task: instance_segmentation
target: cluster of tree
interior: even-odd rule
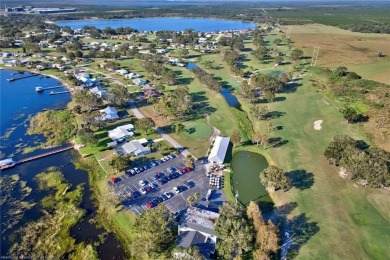
[[[160,255],[171,247],[176,239],[177,233],[175,230],[173,223],[173,219],[167,208],[166,208],[161,204],[152,210],[142,211],[141,215],[136,218],[134,226],[134,238],[130,241],[131,255],[134,259],[158,259]]]
[[[87,127],[83,127],[85,128],[82,128],[77,131],[77,135],[79,138],[81,142],[81,143],[89,145],[95,145],[98,140],[95,135],[91,128]]]
[[[267,74],[262,74],[258,73],[253,76],[252,77],[249,82],[244,80],[239,88],[238,87],[237,93],[242,97],[249,100],[252,103],[256,103],[260,96],[269,102],[273,101],[277,92],[283,89],[284,86],[289,80],[286,74],[282,74],[279,79],[275,76],[271,76]]]
[[[241,259],[242,256],[251,252],[254,259],[258,260],[265,259],[270,259],[270,257],[276,253],[279,248],[278,228],[270,221],[266,222],[263,220],[261,212],[257,204],[253,202],[250,203],[247,209],[238,203],[227,201],[229,202],[224,202],[220,210],[220,216],[215,223],[215,233],[218,237],[217,250],[218,256],[224,259]]]
[[[339,67],[332,71],[324,70],[328,77],[328,85],[329,89],[336,97],[340,97],[347,103],[362,103],[369,106],[371,109],[375,109],[377,114],[381,114],[386,115],[386,111],[389,111],[390,103],[389,94],[390,96],[390,90],[388,85],[370,80],[363,79],[357,74],[353,72],[349,72],[346,67]],[[347,108],[341,111],[346,119],[351,123],[363,121],[367,119],[367,115],[362,115],[353,109]],[[390,122],[385,122],[377,125],[381,127],[386,128],[390,127]]]
[[[114,51],[105,50],[103,51],[94,49],[90,49],[88,53],[88,56],[91,58],[106,58],[117,59],[121,57],[121,53],[118,50]]]
[[[250,109],[250,114],[255,118],[259,120],[264,120],[268,118],[269,111],[268,106],[262,105],[252,105]]]
[[[291,51],[290,56],[292,60],[297,61],[301,59],[303,57],[304,53],[302,50],[298,49],[293,49],[295,50]]]
[[[219,40],[219,44],[221,44],[223,46],[228,46],[233,50],[239,51],[245,48],[244,42],[245,38],[245,36],[241,34],[239,35],[232,35],[232,37],[221,37]]]
[[[233,72],[237,75],[243,76],[244,73],[241,67],[240,60],[241,62],[243,54],[241,56],[238,50],[226,50],[224,54],[224,61],[227,63],[231,70]]]
[[[264,169],[260,174],[260,179],[262,183],[266,187],[268,191],[274,191],[280,189],[287,190],[291,188],[292,187],[292,183],[291,179],[287,176],[283,170],[273,165],[272,165]]]
[[[259,46],[254,50],[251,53],[255,58],[261,62],[265,60],[267,57],[268,59],[268,49],[264,46],[261,45]]]
[[[369,24],[353,24],[339,25],[339,27],[344,29],[354,31],[352,32],[371,33],[375,33],[390,34],[390,26],[389,24],[381,23],[371,23]]]
[[[162,65],[162,61],[156,57],[154,58],[144,60],[143,65],[146,71],[150,73],[153,77],[157,78],[161,78],[163,82],[169,85],[175,85],[177,81],[177,77],[176,73],[172,70],[167,68]]]
[[[128,156],[115,155],[109,162],[109,166],[116,170],[118,172],[119,172],[123,171],[131,166],[132,161],[131,156],[127,155]]]
[[[77,127],[75,119],[73,114],[68,110],[50,110],[41,112],[31,118],[29,128],[27,132],[29,134],[42,134],[47,138],[46,143],[48,146],[59,145],[63,144],[70,140],[73,136],[74,137],[77,131]]]
[[[151,131],[153,131],[153,129],[152,129],[155,125],[155,124],[152,119],[148,117],[143,117],[145,118],[135,119],[135,125],[139,130],[143,130],[145,134],[147,134]]]
[[[261,211],[257,203],[251,201],[247,208],[247,214],[248,218],[252,223],[256,232],[255,237],[255,247],[253,253],[253,259],[258,260],[262,260],[269,259],[273,256],[275,256],[279,248],[279,235],[278,237],[279,230],[277,226],[270,220],[264,222]]]
[[[191,206],[195,205],[199,198],[200,198],[200,194],[197,192],[194,193],[194,194],[187,197],[187,201],[190,206]]]
[[[264,149],[265,149],[267,144],[269,144],[269,137],[265,134],[263,134],[257,131],[255,131],[252,136],[252,142],[256,143],[258,147],[259,142],[261,144],[262,144]]]
[[[189,88],[182,85],[171,91],[163,93],[165,94],[159,99],[155,100],[156,104],[156,108],[157,112],[165,117],[179,117],[179,118],[191,113],[193,106],[193,102],[191,94],[189,92]]]
[[[104,93],[104,98],[111,104],[118,107],[124,107],[128,106],[129,101],[130,97],[130,94],[127,88],[123,86],[116,84],[112,84],[107,90],[105,94]]]
[[[168,44],[168,39],[172,40],[172,43],[175,43],[187,45],[187,44],[192,45],[198,43],[197,40],[199,36],[197,32],[193,30],[189,29],[188,29],[181,32],[167,31],[165,30],[156,32],[156,37],[161,40],[159,41],[162,43]],[[202,37],[206,36],[202,32],[201,37]]]
[[[199,80],[202,84],[206,86],[210,89],[216,91],[220,91],[222,87],[219,81],[214,78],[213,75],[210,74],[203,70],[198,67],[191,70],[195,73],[195,78]]]
[[[252,41],[255,47],[256,45],[256,47],[264,45],[264,40],[263,36],[265,32],[264,31],[263,29],[257,29],[259,28],[255,29],[252,35]]]
[[[333,140],[326,149],[324,153],[330,164],[333,164],[342,168],[349,179],[360,181],[364,185],[375,188],[390,187],[390,153],[387,152],[376,147],[370,147],[362,141],[358,141],[348,136],[342,135],[340,136],[335,136]]]
[[[102,99],[98,97],[94,94],[91,92],[87,90],[79,90],[81,91],[76,91],[73,96],[73,99],[76,105],[80,105],[81,111],[86,111],[90,112],[95,109],[99,107],[102,103]]]

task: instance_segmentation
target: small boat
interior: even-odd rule
[[[38,86],[36,88],[35,86],[35,91],[39,93],[44,91],[44,89],[42,87]]]
[[[15,163],[12,158],[8,158],[10,159],[1,160],[0,163],[0,169],[3,170],[10,168],[16,165],[15,164]]]

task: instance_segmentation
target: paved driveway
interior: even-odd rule
[[[185,157],[179,154],[176,158],[168,161],[141,173],[130,177],[126,175],[121,176],[119,181],[111,185],[115,194],[120,195],[123,199],[123,205],[137,214],[140,214],[142,210],[147,210],[145,203],[152,200],[166,192],[171,192],[175,196],[163,202],[168,209],[173,212],[185,209],[187,206],[187,197],[197,192],[200,194],[200,198],[204,198],[209,188],[204,165],[200,163],[198,163],[193,171],[186,173],[175,179],[173,179],[161,186],[153,177],[156,173],[163,173],[168,176],[167,168],[170,167],[181,168],[185,166]],[[152,183],[158,187],[144,195],[140,194],[139,190],[141,187],[139,183],[142,179],[147,185]],[[181,186],[184,190],[178,194],[174,194],[171,189],[176,186]],[[130,194],[133,194],[134,192],[139,194],[140,196],[134,199],[130,199]],[[191,188],[185,188],[184,182],[188,181],[191,184]]]

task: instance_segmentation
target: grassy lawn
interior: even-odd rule
[[[228,171],[224,172],[224,182],[223,191],[225,195],[229,201],[235,201],[235,198],[233,193],[232,192],[231,174],[233,174],[229,171],[230,172],[226,172]]]
[[[199,119],[199,120],[187,122],[184,122],[185,127],[183,131],[179,133],[172,133],[171,136],[180,143],[185,146],[189,148],[197,158],[205,156],[210,145],[209,139],[213,133],[213,129],[208,125],[206,123],[206,119]]]
[[[293,223],[302,233],[299,255],[300,259],[387,259],[390,255],[390,250],[388,246],[390,242],[390,208],[382,206],[390,204],[390,195],[388,191],[363,188],[339,177],[337,168],[330,166],[323,155],[324,150],[335,135],[346,134],[356,139],[367,140],[366,136],[360,131],[358,126],[347,124],[338,110],[334,102],[310,89],[308,80],[310,72],[295,92],[279,95],[287,99],[283,101],[267,104],[270,110],[282,112],[280,117],[272,120],[273,126],[282,130],[274,130],[268,133],[271,137],[280,137],[288,142],[280,147],[265,149],[267,158],[271,158],[272,162],[299,179],[307,178],[309,182],[304,185],[295,182],[295,188],[287,192],[276,192],[271,195],[277,207],[288,204],[293,205],[290,216],[300,216],[303,223]],[[254,127],[265,133],[267,122],[254,121]],[[319,132],[313,129],[313,122],[319,119],[323,120],[322,128]],[[314,183],[309,181],[312,175]]]

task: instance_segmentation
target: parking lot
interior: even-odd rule
[[[200,194],[200,199],[205,197],[209,188],[208,181],[210,180],[206,177],[204,165],[200,163],[191,171],[183,174],[176,178],[169,180],[166,184],[161,184],[153,178],[156,173],[164,173],[165,176],[169,175],[167,168],[169,167],[173,167],[178,170],[185,167],[185,157],[179,154],[176,158],[169,160],[138,174],[131,176],[130,174],[122,176],[110,185],[117,196],[123,200],[123,204],[127,209],[132,210],[135,214],[140,214],[142,210],[147,210],[146,203],[154,200],[162,195],[166,192],[170,192],[172,197],[162,202],[171,212],[179,211],[184,209],[188,206],[187,197],[197,192]],[[140,191],[141,186],[138,182],[142,180],[144,182],[146,187],[152,184],[156,186],[155,188],[143,195],[142,195]],[[182,191],[178,194],[173,192],[173,187],[179,187]],[[185,185],[186,181],[189,185]]]

